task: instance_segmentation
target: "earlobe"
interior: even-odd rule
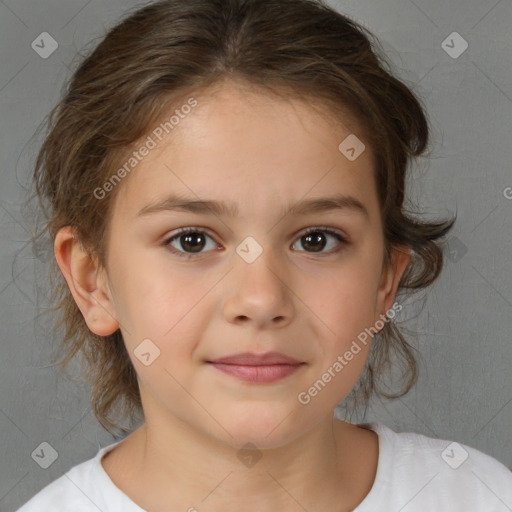
[[[106,270],[100,267],[96,259],[91,256],[82,246],[78,238],[69,225],[60,229],[55,237],[54,248],[57,263],[66,281],[76,303],[83,315],[90,330],[100,336],[107,336],[116,331],[119,327],[106,277]]]
[[[392,248],[391,261],[388,268],[384,270],[381,283],[377,304],[379,311],[376,313],[384,314],[391,308],[395,299],[399,283],[410,261],[411,255],[411,248],[404,246]]]

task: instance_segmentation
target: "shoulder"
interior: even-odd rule
[[[71,505],[78,512],[92,511],[95,505],[89,504],[89,508],[84,507],[83,496],[80,496],[78,489],[72,487],[71,482],[63,475],[45,487],[34,496],[20,508],[16,512],[36,512],[49,510],[67,511],[71,511]]]
[[[83,512],[97,509],[94,504],[81,489],[87,490],[90,484],[94,479],[94,458],[76,466],[60,477],[45,487],[20,508],[17,512],[32,512],[48,510],[69,511],[73,510],[79,512]]]
[[[398,509],[405,507],[410,511],[423,510],[433,507],[437,510],[492,511],[504,511],[512,509],[512,472],[500,462],[478,450],[467,445],[451,441],[431,438],[423,435],[409,432],[398,433],[381,424],[372,424],[367,426],[379,434],[379,460],[376,478],[371,491],[361,505],[379,500],[383,500]],[[362,507],[359,511],[363,512],[366,508]]]
[[[95,457],[75,466],[59,478],[55,480],[44,488],[21,507],[17,512],[43,512],[47,511],[58,512],[96,512],[102,510],[130,512],[134,510],[139,511],[139,507],[133,508],[134,504],[129,502],[128,498],[115,486],[103,469],[101,463],[101,457],[119,443],[115,443],[100,449]]]

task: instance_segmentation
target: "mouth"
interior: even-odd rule
[[[244,353],[217,359],[206,362],[217,370],[234,377],[247,382],[258,383],[271,383],[282,379],[293,374],[301,368],[305,363],[280,353],[271,352],[264,354],[258,354]]]

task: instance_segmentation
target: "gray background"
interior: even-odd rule
[[[508,0],[427,0],[331,1],[331,5],[355,18],[378,36],[401,77],[423,98],[433,126],[431,157],[421,159],[414,168],[409,186],[412,202],[432,216],[449,216],[457,211],[458,219],[447,248],[447,265],[440,280],[426,293],[407,303],[402,320],[415,334],[409,339],[422,352],[420,382],[406,397],[392,402],[374,401],[360,421],[380,421],[392,428],[465,443],[484,451],[512,468],[512,345],[510,338],[512,307],[512,236],[512,178],[511,166],[512,64],[512,2]],[[78,52],[95,43],[120,16],[137,2],[90,0],[52,1],[0,0],[0,153],[1,157],[0,220],[0,318],[2,344],[0,410],[1,467],[0,472],[0,511],[13,511],[36,492],[76,464],[94,456],[99,448],[115,440],[97,424],[88,405],[88,390],[77,380],[71,380],[49,365],[55,341],[46,318],[37,316],[46,306],[44,271],[52,250],[43,243],[34,248],[25,244],[34,228],[30,210],[22,206],[27,194],[28,178],[41,137],[33,134],[57,100]],[[30,45],[43,32],[48,32],[57,40],[59,47],[47,60],[40,57]],[[58,453],[58,459],[47,469],[42,469],[30,455],[43,442],[48,442]],[[440,45],[455,30],[467,41],[469,49],[454,59]],[[459,50],[458,41],[447,42]]]

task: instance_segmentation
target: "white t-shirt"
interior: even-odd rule
[[[376,478],[369,493],[353,512],[423,512],[427,511],[444,512],[512,512],[512,472],[497,460],[473,448],[460,444],[431,438],[414,433],[397,433],[380,423],[364,424],[379,435],[379,451]],[[76,466],[43,489],[16,512],[147,512],[136,504],[113,483],[101,464],[101,458],[118,443],[114,443],[100,449],[95,457]]]

